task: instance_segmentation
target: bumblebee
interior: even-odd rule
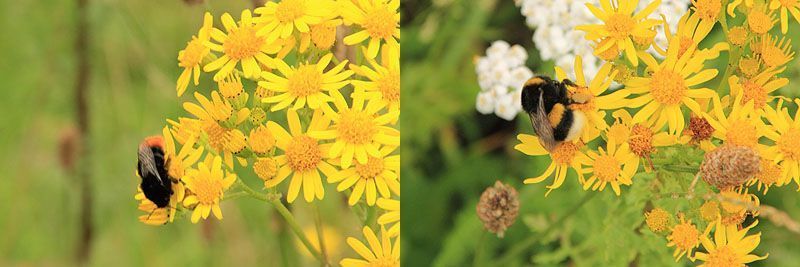
[[[565,79],[560,82],[545,76],[537,76],[530,79],[524,84],[521,95],[521,105],[530,117],[533,128],[541,144],[547,151],[552,152],[559,143],[566,141],[573,141],[579,138],[587,121],[587,117],[582,111],[574,109],[573,105],[587,103],[592,96],[585,94],[573,94],[567,88],[578,88],[572,81]]]
[[[146,198],[151,201],[159,208],[163,208],[169,205],[170,198],[173,193],[172,184],[174,179],[169,176],[168,171],[169,162],[165,159],[164,144],[163,138],[159,136],[153,136],[145,139],[138,147],[138,155],[137,172],[141,179],[140,187]]]

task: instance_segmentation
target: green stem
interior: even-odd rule
[[[324,241],[324,235],[322,222],[321,215],[319,208],[317,204],[314,204],[315,216],[316,231],[318,236],[318,242],[319,246],[322,256],[325,260],[326,263],[328,258],[326,247]],[[323,266],[329,266],[327,265],[323,263]]]
[[[237,191],[239,192],[229,193],[231,194],[226,194],[222,200],[223,201],[231,200],[241,198],[239,197],[249,196],[250,194],[246,192],[242,191]]]
[[[542,235],[530,235],[529,237],[513,246],[503,255],[496,261],[494,262],[496,266],[507,266],[509,261],[515,258],[537,242]],[[589,192],[574,206],[546,228],[542,233],[549,233],[554,228],[562,225],[563,221],[572,216],[592,198],[600,193]]]
[[[280,198],[272,196],[268,196],[257,192],[245,184],[238,178],[235,183],[245,192],[252,197],[267,202],[273,206],[288,224],[297,237],[298,237],[309,252],[325,266],[330,266],[326,259],[322,255],[319,251],[316,250],[304,233],[302,229],[295,219],[291,212],[281,203]]]
[[[485,239],[487,235],[487,231],[482,231],[482,233],[476,246],[474,256],[473,262],[473,266],[479,266],[481,261],[482,252],[483,244],[486,242]]]

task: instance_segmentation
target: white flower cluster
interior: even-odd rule
[[[476,71],[481,91],[477,96],[476,105],[476,109],[483,114],[489,114],[494,113],[499,117],[509,121],[514,119],[518,113],[522,110],[520,102],[521,93],[521,89],[525,82],[533,76],[533,72],[524,64],[528,57],[527,51],[522,47],[518,45],[511,46],[506,42],[501,40],[493,42],[491,46],[486,50],[486,56],[478,58],[475,63]]]
[[[593,55],[592,43],[584,38],[584,32],[574,30],[575,26],[587,24],[597,24],[601,21],[592,15],[586,6],[588,3],[599,7],[599,0],[514,0],[521,9],[521,13],[526,17],[526,24],[535,30],[533,41],[543,60],[553,60],[556,66],[560,67],[568,73],[574,73],[573,63],[576,56],[582,56],[584,72],[589,79],[595,76],[602,62]],[[661,19],[661,13],[669,19],[670,30],[674,32],[681,14],[688,8],[689,0],[662,0],[661,4],[658,9],[651,14],[650,18]],[[663,26],[658,26],[658,31],[656,42],[662,48],[666,48],[666,39],[664,35]],[[641,1],[638,10],[642,9],[652,1]]]

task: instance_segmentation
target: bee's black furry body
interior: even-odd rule
[[[534,130],[545,148],[550,151],[559,143],[564,141],[573,136],[576,131],[575,127],[578,127],[578,133],[582,128],[585,118],[581,112],[572,110],[569,106],[575,103],[570,97],[567,88],[569,86],[577,86],[573,83],[566,79],[560,82],[552,79],[546,76],[536,76],[525,83],[521,96],[521,104],[523,109],[530,115]]]
[[[143,148],[152,150],[152,159],[144,159],[140,158],[137,164],[137,172],[142,180],[140,186],[146,198],[156,204],[156,206],[160,208],[167,207],[169,204],[170,198],[173,193],[170,176],[169,177],[166,165],[164,152],[160,147],[154,146]],[[142,160],[152,160],[159,176],[145,171]],[[160,175],[162,179],[158,179]]]

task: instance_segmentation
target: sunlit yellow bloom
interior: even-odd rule
[[[575,159],[582,155],[581,148],[583,144],[571,142],[562,142],[550,153],[544,149],[536,136],[525,134],[518,134],[517,139],[522,143],[515,145],[515,149],[527,155],[535,156],[546,155],[550,155],[551,162],[545,172],[540,176],[533,178],[528,178],[524,180],[524,184],[529,184],[540,183],[555,173],[554,183],[546,187],[548,190],[545,195],[546,197],[553,190],[560,187],[563,183],[566,177],[568,169],[572,168],[578,173],[580,181],[583,183],[583,179],[582,172],[580,168],[580,162]]]
[[[352,83],[357,90],[367,92],[375,92],[379,93],[378,100],[382,105],[387,106],[390,111],[399,110],[400,106],[400,55],[399,46],[390,45],[386,44],[381,52],[381,62],[379,63],[374,59],[367,58],[368,65],[355,65],[351,64],[350,67],[356,74],[367,78],[369,81],[357,80],[353,80]]]
[[[355,238],[351,237],[346,238],[348,245],[357,253],[361,256],[361,259],[345,258],[340,261],[340,265],[344,267],[379,266],[384,267],[400,267],[400,241],[399,237],[392,242],[388,233],[381,229],[381,238],[379,239],[372,229],[365,225],[362,232],[369,246]]]
[[[588,119],[590,125],[600,131],[605,130],[608,126],[605,120],[605,110],[616,109],[622,106],[618,103],[622,101],[629,95],[627,91],[616,91],[612,93],[606,94],[617,72],[612,73],[613,67],[611,63],[605,63],[598,71],[591,82],[592,83],[588,83],[584,75],[582,58],[577,55],[574,62],[575,75],[577,88],[568,87],[569,93],[573,96],[583,97],[589,99],[584,103],[571,105],[571,109],[580,111],[584,113]],[[559,67],[556,67],[556,75],[558,80],[568,79],[568,77],[565,71]],[[582,137],[582,142],[589,142],[587,134],[592,134],[586,130]]]
[[[326,160],[330,146],[329,144],[319,144],[318,140],[306,133],[327,130],[330,122],[323,114],[321,110],[315,110],[307,130],[304,133],[297,112],[291,109],[286,111],[289,130],[288,132],[280,125],[272,121],[267,122],[267,126],[276,138],[276,146],[285,154],[274,157],[275,161],[281,166],[274,178],[265,181],[265,186],[269,188],[276,186],[282,182],[291,174],[292,178],[288,189],[287,200],[290,204],[296,199],[302,187],[304,197],[307,202],[311,202],[315,199],[323,199],[325,193],[321,178],[320,171],[328,178],[336,174],[336,169],[330,164]]]
[[[664,24],[666,37],[669,42],[679,42],[678,55],[682,55],[687,52],[690,48],[697,48],[701,41],[705,40],[708,35],[713,28],[716,22],[712,20],[702,20],[700,13],[687,13],[682,16],[678,24],[676,34],[671,34],[669,25],[665,22]],[[728,50],[729,46],[724,42],[716,43],[711,49],[699,49],[696,56],[702,55],[710,59],[718,57],[720,51]],[[667,52],[657,46],[654,46],[657,52],[663,56],[667,56]]]
[[[584,191],[590,189],[602,191],[609,184],[616,195],[620,196],[620,185],[631,185],[633,176],[637,171],[639,164],[639,157],[631,152],[627,143],[619,144],[614,142],[609,139],[606,152],[601,146],[597,152],[591,150],[578,156],[577,161],[582,165],[588,166],[581,170],[586,174],[590,174],[588,179],[583,184]]]
[[[777,20],[774,17],[772,13],[767,11],[765,6],[761,6],[763,7],[752,8],[747,16],[747,23],[751,32],[760,35],[767,33],[771,30]]]
[[[668,125],[669,133],[678,134],[683,130],[685,123],[682,107],[686,106],[696,114],[702,114],[703,110],[695,99],[709,99],[717,96],[716,92],[707,88],[694,88],[714,78],[719,72],[715,69],[703,69],[703,65],[707,57],[697,53],[696,44],[690,45],[689,49],[683,54],[679,54],[680,41],[671,40],[667,52],[667,56],[663,62],[659,63],[649,54],[643,52],[639,55],[651,71],[654,71],[650,77],[634,77],[629,80],[623,90],[639,96],[628,101],[629,107],[642,107],[633,117],[633,123],[643,123],[656,129],[661,129],[664,125]]]
[[[781,167],[776,164],[772,161],[767,159],[762,158],[760,164],[761,168],[758,174],[757,174],[751,179],[747,182],[746,186],[750,186],[757,185],[757,190],[762,191],[762,194],[766,195],[770,187],[777,184],[781,178],[782,171]]]
[[[399,25],[400,17],[398,10],[400,4],[400,0],[360,0],[357,4],[352,1],[339,1],[342,5],[341,14],[344,20],[358,25],[363,29],[344,38],[343,41],[346,45],[353,45],[361,43],[368,38],[369,40],[367,47],[367,52],[365,56],[369,58],[375,58],[378,54],[382,42],[391,45],[399,45],[398,41],[400,37],[400,29]]]
[[[581,25],[576,27],[576,30],[580,30],[586,32],[586,40],[598,41],[603,40],[603,46],[598,46],[595,50],[595,54],[598,55],[603,53],[610,49],[617,49],[624,52],[627,58],[634,66],[638,66],[637,49],[633,42],[633,38],[652,35],[654,27],[661,22],[658,20],[646,18],[660,5],[661,0],[655,0],[637,14],[634,14],[638,4],[639,0],[600,0],[600,8],[587,3],[586,5],[593,14],[603,22],[601,24]]]
[[[196,36],[192,36],[192,40],[188,42],[185,48],[178,53],[179,66],[184,69],[178,79],[176,87],[177,95],[180,96],[183,94],[187,87],[191,78],[193,78],[194,85],[199,85],[199,77],[201,72],[200,68],[203,60],[209,53],[210,49],[204,44],[209,41],[211,28],[213,27],[213,18],[211,14],[206,12],[204,16],[203,25]]]
[[[314,25],[320,23],[324,17],[332,15],[329,10],[332,8],[333,2],[326,0],[284,0],[276,2],[270,1],[266,2],[265,6],[255,9],[255,13],[259,15],[255,20],[258,24],[259,29],[257,33],[260,36],[265,36],[267,44],[281,38],[287,38],[291,36],[295,28],[302,33],[309,32],[310,25]]]
[[[774,109],[767,107],[765,115],[769,123],[768,129],[765,134],[767,138],[775,142],[775,146],[769,146],[764,153],[764,157],[773,159],[782,168],[781,180],[777,184],[782,185],[787,184],[793,180],[800,186],[800,109],[796,112],[793,117],[789,115],[788,110],[782,107],[783,101],[779,100],[778,106]]]
[[[683,215],[679,213],[680,223],[675,226],[671,229],[671,233],[667,237],[668,242],[667,247],[676,247],[673,256],[678,260],[686,254],[689,259],[693,258],[693,250],[699,246],[700,240],[700,232],[693,223],[692,225],[691,219],[686,221]]]
[[[781,32],[785,35],[788,31],[788,25],[789,21],[788,12],[792,15],[799,24],[800,22],[800,1],[796,0],[771,0],[769,7],[771,10],[780,9]]]
[[[326,105],[322,107],[326,115],[334,121],[330,129],[324,131],[308,132],[312,136],[325,140],[333,139],[335,140],[329,152],[329,157],[334,158],[341,157],[341,166],[345,169],[349,168],[355,158],[358,164],[368,164],[368,157],[382,157],[379,149],[380,145],[399,146],[400,140],[399,130],[387,125],[396,120],[399,115],[399,110],[386,112],[385,114],[378,114],[384,107],[377,101],[372,100],[368,101],[362,97],[353,95],[352,103],[350,107],[339,91],[332,91],[333,101],[337,111]]]
[[[772,68],[765,70],[754,77],[741,79],[734,75],[729,78],[729,83],[731,90],[731,94],[735,96],[742,95],[741,103],[746,103],[753,100],[754,108],[760,113],[763,111],[765,106],[771,101],[771,93],[789,84],[789,80],[786,78],[777,78],[777,74],[781,73],[784,69],[783,68],[779,69]]]
[[[214,216],[219,219],[223,218],[219,204],[224,195],[224,191],[226,190],[236,181],[237,177],[235,173],[222,170],[222,159],[218,156],[207,156],[204,162],[198,163],[197,169],[189,169],[183,180],[191,194],[186,197],[183,202],[184,206],[193,208],[191,220],[194,223],[198,222],[200,218],[206,219],[213,212]]]
[[[719,18],[720,11],[722,8],[722,0],[692,0],[692,9],[698,14],[703,21],[708,22],[715,23]],[[753,0],[746,0],[751,1]]]
[[[265,37],[256,35],[257,29],[249,10],[245,9],[241,15],[241,20],[239,24],[234,21],[230,14],[226,13],[222,15],[221,20],[227,34],[216,28],[211,29],[211,38],[220,44],[209,42],[204,43],[212,50],[223,53],[221,57],[204,66],[203,70],[207,72],[218,70],[214,77],[214,81],[219,81],[233,72],[238,63],[241,62],[244,77],[249,78],[257,77],[262,71],[261,64],[268,67],[274,67],[274,63],[275,59],[268,56],[267,54],[276,54],[281,48],[281,43],[267,41]]]
[[[333,56],[331,53],[324,55],[316,64],[302,64],[298,67],[291,67],[281,60],[276,61],[277,69],[284,77],[279,76],[271,72],[263,71],[262,76],[265,81],[258,82],[259,86],[278,93],[277,95],[261,99],[265,103],[275,103],[270,110],[275,111],[287,108],[294,103],[292,109],[298,109],[307,106],[313,109],[318,109],[319,107],[332,100],[330,96],[324,92],[330,93],[336,91],[350,83],[349,79],[353,72],[352,70],[343,70],[348,61],[344,60],[339,64],[327,71],[325,71]]]
[[[751,43],[751,48],[754,53],[758,54],[766,67],[780,67],[792,60],[795,53],[792,49],[791,43],[791,39],[786,39],[786,37],[782,37],[779,43],[777,38],[767,34],[758,40]]]
[[[248,108],[243,108],[237,111],[232,107],[230,103],[219,95],[218,91],[211,91],[212,100],[195,91],[195,97],[200,105],[189,102],[183,104],[184,109],[199,119],[199,124],[200,128],[205,135],[210,146],[219,153],[223,155],[224,161],[228,167],[233,167],[233,152],[239,152],[230,150],[231,146],[225,145],[230,143],[231,139],[239,136],[232,136],[229,129],[225,126],[236,126],[247,120],[250,112]],[[244,163],[241,159],[239,163]],[[237,138],[238,142],[242,140]],[[236,143],[241,144],[241,142]]]
[[[342,19],[327,19],[315,25],[310,26],[310,30],[306,33],[302,33],[301,38],[300,45],[297,50],[302,53],[306,51],[309,46],[313,44],[317,49],[324,50],[328,50],[332,48],[335,43],[336,39],[337,27],[342,24]]]
[[[754,235],[747,235],[747,231],[757,225],[759,221],[755,220],[751,225],[740,230],[738,225],[732,225],[724,226],[719,220],[715,225],[714,242],[708,238],[711,228],[709,227],[705,234],[700,239],[704,248],[707,252],[696,252],[694,258],[704,262],[698,266],[717,267],[744,266],[748,263],[767,258],[768,254],[764,256],[758,256],[754,254],[749,254],[760,244],[760,232]]]
[[[620,144],[624,143],[628,145],[632,153],[641,158],[649,158],[652,152],[654,152],[656,147],[670,146],[676,144],[684,144],[689,142],[690,137],[683,135],[671,135],[662,131],[655,132],[650,128],[641,124],[636,124],[632,123],[632,117],[625,109],[620,109],[613,112],[612,115],[615,119],[614,124],[609,127],[606,132],[606,136],[609,142]]]
[[[370,155],[366,163],[355,162],[350,168],[345,168],[339,172],[328,177],[328,183],[339,183],[336,190],[341,191],[352,188],[348,202],[351,206],[356,204],[361,199],[362,194],[366,193],[366,203],[371,206],[375,205],[378,195],[383,198],[391,198],[391,191],[399,191],[400,184],[398,179],[398,175],[395,169],[399,167],[400,159],[400,155],[390,155],[398,147],[384,146],[379,150],[379,156],[375,157]]]
[[[744,95],[738,94],[727,114],[723,111],[723,105],[719,99],[714,98],[714,107],[710,114],[703,114],[707,121],[715,130],[713,136],[718,139],[724,141],[724,144],[749,147],[761,151],[766,147],[759,143],[759,139],[764,136],[766,130],[764,124],[754,110],[753,102],[743,103],[742,99]]]
[[[387,234],[391,237],[395,237],[399,236],[401,227],[400,223],[401,215],[400,200],[391,199],[385,198],[381,198],[376,201],[378,206],[385,211],[377,220],[378,224],[383,226],[395,223],[387,230]]]

